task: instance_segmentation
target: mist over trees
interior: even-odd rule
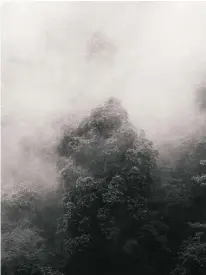
[[[196,98],[198,109],[202,112],[206,112],[206,87],[205,85],[201,85],[197,90],[196,94]]]
[[[164,275],[206,275],[206,84],[205,80],[206,64],[206,7],[204,2],[126,2],[38,2],[5,2],[1,7],[2,69],[1,74],[2,104],[1,235],[1,274],[6,275],[109,275],[113,274]]]
[[[173,275],[197,275],[206,273],[206,134],[205,125],[201,129],[199,137],[191,137],[183,141],[175,153],[176,158],[175,162],[164,161],[152,142],[148,140],[144,131],[136,128],[131,123],[127,112],[117,98],[109,98],[105,103],[93,109],[90,114],[76,126],[67,125],[63,131],[56,150],[57,160],[56,167],[59,176],[56,180],[56,188],[46,192],[35,192],[24,186],[11,197],[2,197],[2,261],[1,270],[3,275],[19,274],[23,275],[100,274],[139,274],[152,275],[156,274]]]

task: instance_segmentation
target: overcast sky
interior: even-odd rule
[[[168,2],[93,2],[89,3],[83,2],[43,2],[25,2],[11,3],[4,4],[2,11],[2,42],[3,52],[2,56],[3,74],[2,78],[3,86],[3,114],[15,113],[24,117],[38,116],[47,117],[54,113],[87,106],[92,106],[108,96],[115,95],[124,101],[123,103],[137,123],[152,134],[157,130],[164,134],[169,124],[175,125],[192,115],[191,102],[195,86],[204,78],[206,55],[206,3]]]
[[[180,135],[194,129],[200,120],[194,110],[193,102],[194,92],[198,84],[204,81],[206,73],[206,2],[74,2],[10,2],[3,5],[1,9],[2,27],[2,123],[3,141],[8,161],[7,168],[11,169],[11,159],[15,160],[21,140],[28,135],[34,139],[39,139],[38,129],[43,126],[45,138],[49,131],[49,123],[67,113],[75,112],[83,115],[87,110],[111,96],[117,96],[128,110],[132,120],[137,126],[145,129],[149,137],[156,141],[164,140],[173,135],[177,140]]]

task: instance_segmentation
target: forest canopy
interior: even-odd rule
[[[137,129],[131,123],[127,112],[117,98],[110,98],[103,104],[93,109],[78,125],[65,127],[56,149],[58,160],[56,165],[58,174],[56,189],[43,195],[25,188],[21,190],[12,199],[2,198],[2,274],[40,275],[75,274],[136,274],[153,275],[158,274],[167,275],[193,275],[206,274],[206,133],[203,126],[202,134],[196,139],[185,141],[179,147],[180,154],[174,166],[158,162],[161,157],[151,141],[146,136],[143,130]]]

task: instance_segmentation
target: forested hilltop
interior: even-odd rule
[[[114,98],[110,98],[103,104],[92,110],[89,116],[84,118],[77,126],[65,128],[57,147],[56,152],[58,159],[56,166],[59,175],[55,190],[50,190],[47,194],[32,191],[27,188],[23,188],[11,198],[2,197],[2,258],[1,265],[2,275],[64,275],[98,274],[181,275],[195,275],[206,274],[206,125],[202,126],[198,136],[192,136],[182,142],[175,152],[176,160],[172,163],[164,160],[143,131],[135,128],[131,123],[127,112],[119,101]],[[200,111],[205,112],[203,103]],[[171,154],[174,149],[170,148]]]

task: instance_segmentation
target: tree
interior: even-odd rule
[[[54,196],[53,192],[45,194],[40,194],[23,185],[20,185],[18,191],[10,197],[3,196],[2,201],[2,261],[1,270],[3,275],[25,275],[29,274],[40,275],[46,274],[43,271],[44,269],[47,274],[59,275],[57,271],[50,266],[51,264],[52,253],[54,250],[52,240],[52,236],[54,236],[56,231],[56,221],[55,219],[58,211]]]
[[[158,219],[156,214],[148,210],[147,199],[153,187],[154,180],[153,171],[156,167],[157,151],[154,150],[151,142],[147,140],[143,132],[138,133],[129,121],[127,113],[123,108],[118,100],[111,98],[103,105],[93,110],[90,116],[84,119],[77,128],[68,130],[64,135],[58,148],[60,156],[66,158],[65,166],[60,172],[62,180],[62,203],[64,214],[58,233],[63,237],[63,245],[61,249],[69,253],[70,257],[65,260],[68,273],[75,274],[96,273],[105,274],[109,272],[144,272],[151,274],[154,263],[149,249],[143,247],[156,243],[156,250],[166,251],[165,245],[167,241],[165,235],[165,228]],[[152,243],[147,243],[150,237]]]
[[[206,169],[206,160],[201,160],[199,165],[203,168],[198,170],[203,172],[199,175],[192,178],[193,183],[192,192],[192,203],[193,201],[192,207],[193,209],[191,217],[193,222],[189,222],[189,230],[191,235],[187,241],[183,241],[179,255],[178,259],[179,263],[176,268],[172,271],[172,275],[177,275],[181,274],[188,275],[197,274],[197,275],[206,273],[206,213],[205,209],[206,187],[206,174],[203,174],[204,170],[206,172],[205,167]]]
[[[179,258],[180,264],[178,264],[176,268],[170,273],[173,275],[194,275],[192,274],[202,275],[206,273],[206,243],[201,241],[201,233],[196,233],[194,237],[190,237],[187,241],[184,241],[181,247],[181,251],[179,254]]]

